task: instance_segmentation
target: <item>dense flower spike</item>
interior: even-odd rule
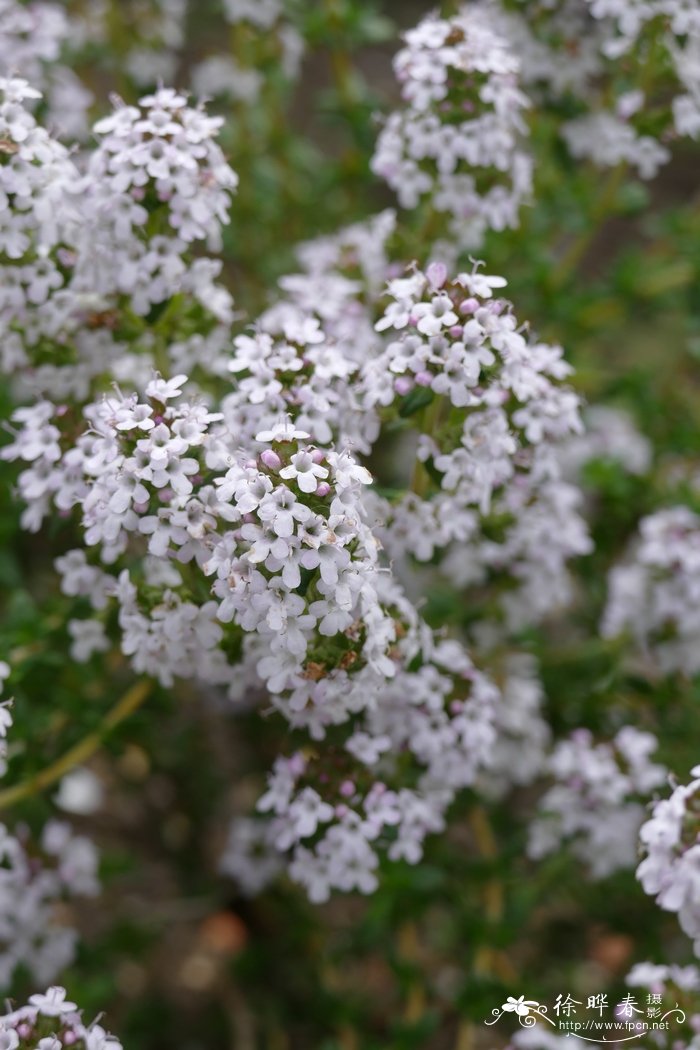
[[[393,676],[394,666],[387,653],[397,634],[392,618],[384,612],[377,594],[378,547],[365,521],[359,492],[372,478],[348,454],[307,445],[307,434],[284,422],[255,436],[262,450],[257,457],[237,449],[237,438],[202,404],[179,399],[185,375],[169,381],[154,379],[146,387],[146,400],[111,396],[84,409],[90,428],[62,458],[49,402],[17,413],[23,428],[4,456],[25,458],[34,465],[20,476],[20,489],[29,503],[26,525],[37,528],[51,501],[64,510],[80,504],[86,543],[120,571],[118,583],[107,584],[102,571],[87,565],[79,551],[61,560],[67,593],[94,595],[96,607],[102,609],[109,588],[119,601],[123,643],[137,670],[157,675],[166,683],[183,674],[221,683],[227,676],[227,663],[219,646],[225,634],[217,620],[257,634],[265,644],[256,667],[274,694],[286,694],[292,710],[301,712],[317,693],[329,690],[331,670],[335,689],[343,687],[345,708],[367,702],[369,685]],[[308,672],[329,638],[345,639],[319,684]],[[185,590],[193,586],[192,572],[211,579],[212,599],[200,605],[185,599]],[[151,557],[144,562],[142,584],[119,558],[133,550],[146,548]],[[162,601],[142,606],[138,586],[161,587]],[[85,657],[101,642],[101,634],[81,638]]]
[[[608,601],[601,628],[604,637],[615,637],[627,632],[641,655],[651,662],[652,669],[668,674],[679,671],[692,676],[700,670],[698,594],[700,589],[700,518],[688,508],[680,506],[660,511],[642,520],[639,527],[639,538],[626,562],[610,572]]]
[[[492,684],[479,673],[457,643],[434,643],[424,635],[418,671],[402,670],[388,683],[377,703],[367,707],[353,724],[341,750],[328,747],[323,761],[315,763],[298,753],[289,759],[278,759],[258,808],[274,815],[264,841],[282,851],[293,850],[289,871],[292,878],[305,886],[312,900],[325,901],[332,890],[371,892],[377,887],[381,851],[392,860],[421,861],[425,836],[443,830],[446,811],[459,789],[473,784],[491,761],[499,696]],[[256,871],[239,859],[240,844],[228,862],[228,870],[245,884]],[[415,788],[404,787],[408,758],[419,773]],[[232,843],[241,842],[234,823]]]
[[[559,348],[530,340],[515,318],[509,303],[493,294],[507,283],[503,278],[472,271],[448,280],[446,266],[434,262],[424,274],[420,269],[389,282],[389,303],[376,327],[389,338],[382,353],[365,363],[359,391],[365,408],[385,412],[390,406],[399,418],[417,417],[419,434],[412,490],[397,501],[378,501],[376,513],[385,523],[381,536],[390,556],[412,555],[423,562],[446,550],[445,567],[452,579],[467,585],[503,571],[517,581],[519,588],[503,597],[508,618],[514,623],[539,617],[568,599],[567,559],[590,549],[585,526],[578,513],[579,491],[562,481],[555,451],[560,442],[581,430],[578,396],[561,382],[571,371]],[[500,523],[487,539],[484,534],[489,520]],[[552,531],[552,518],[560,524]]]
[[[520,207],[532,191],[532,162],[523,145],[527,132],[524,114],[529,102],[518,86],[519,62],[492,17],[489,3],[469,4],[450,20],[431,15],[405,35],[405,47],[396,56],[394,66],[406,107],[390,115],[380,135],[371,166],[396,191],[402,207],[414,208],[427,196],[433,209],[448,216],[452,233],[463,247],[479,246],[486,230],[517,226]]]
[[[596,744],[588,730],[578,729],[571,738],[556,744],[548,763],[549,771],[557,783],[544,795],[540,803],[541,814],[532,825],[528,850],[531,857],[540,858],[566,843],[574,855],[589,867],[592,878],[601,878],[620,868],[633,867],[637,853],[637,836],[644,817],[643,801],[666,780],[665,768],[651,761],[650,756],[658,745],[654,736],[629,726],[619,731],[612,742]]]
[[[654,806],[651,817],[642,827],[639,836],[642,847],[646,855],[637,869],[637,875],[646,893],[653,895],[661,908],[677,913],[681,928],[694,942],[695,955],[700,956],[700,778],[700,766],[690,771],[694,779],[689,784],[677,786],[669,798],[658,801]]]
[[[118,104],[114,114],[94,126],[100,141],[86,163],[77,166],[66,149],[39,126],[25,105],[39,95],[22,80],[0,80],[0,133],[6,145],[0,180],[5,206],[0,216],[0,244],[4,255],[1,329],[3,336],[2,359],[5,372],[19,374],[24,387],[59,397],[88,398],[93,383],[102,375],[143,375],[156,357],[207,360],[216,355],[221,325],[231,320],[232,302],[228,292],[214,283],[222,264],[212,259],[191,256],[191,245],[201,240],[216,249],[237,179],[214,140],[222,121],[188,105],[185,97],[165,88],[142,100],[142,108]],[[152,329],[145,319],[154,308],[163,308],[174,300],[179,314],[196,320],[198,333],[187,342],[168,345],[168,328]]]
[[[62,1050],[69,1047],[79,1050],[122,1050],[121,1043],[96,1021],[86,1025],[77,1004],[69,1000],[64,987],[52,986],[44,993],[31,995],[27,1004],[0,1016],[0,1036],[7,1047],[13,1050]]]
[[[76,897],[97,895],[99,887],[97,880],[97,853],[92,843],[86,837],[73,835],[68,825],[58,821],[49,821],[44,827],[38,847],[32,845],[21,830],[12,835],[4,825],[0,825],[0,988],[7,989],[17,967],[25,967],[40,984],[49,981],[74,960],[77,935],[74,930],[57,922],[54,915],[55,905],[62,900]]]
[[[146,399],[107,397],[84,410],[91,429],[62,457],[48,402],[15,415],[22,429],[4,455],[27,459],[34,465],[20,476],[20,489],[31,504],[29,524],[38,524],[51,500],[64,510],[79,504],[87,547],[96,549],[108,571],[90,563],[82,550],[75,550],[57,560],[65,594],[89,598],[101,617],[116,597],[123,649],[137,671],[157,676],[167,686],[177,675],[230,686],[256,683],[292,724],[321,740],[330,726],[348,725],[343,748],[346,785],[332,806],[304,778],[308,763],[299,757],[277,763],[289,791],[275,800],[274,847],[283,852],[295,847],[290,872],[319,900],[332,889],[373,889],[378,858],[373,843],[397,824],[386,844],[390,858],[420,859],[425,834],[442,829],[445,810],[457,790],[471,784],[490,762],[498,695],[456,642],[435,643],[378,559],[378,545],[367,524],[361,495],[371,476],[347,454],[308,445],[308,435],[287,421],[255,435],[258,455],[241,452],[219,415],[180,397],[185,375],[167,381],[155,377],[146,387]],[[74,659],[86,659],[107,645],[101,619],[70,622]],[[385,781],[397,755],[411,755],[419,773],[417,790],[390,789]],[[308,845],[320,818],[296,824],[296,810],[306,812],[312,798],[325,823],[335,822],[323,841]],[[247,885],[252,880],[233,839],[233,860],[223,863]],[[242,647],[244,675],[233,676],[230,653]],[[47,467],[49,487],[36,486],[37,459]],[[349,856],[359,849],[363,859],[350,877]],[[132,568],[134,555],[148,550],[141,566]],[[209,598],[193,601],[211,579]],[[333,748],[328,745],[319,773],[331,759]]]

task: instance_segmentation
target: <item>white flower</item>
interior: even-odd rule
[[[309,451],[300,451],[292,455],[289,465],[280,471],[280,476],[286,480],[294,480],[302,491],[306,493],[314,493],[320,481],[328,477],[329,473],[328,469],[316,462],[313,453]]]
[[[168,380],[159,377],[155,378],[147,385],[145,390],[146,396],[164,404],[169,400],[179,396],[182,392],[182,387],[187,381],[187,376],[183,374],[175,376]]]
[[[255,440],[264,443],[273,443],[288,442],[308,439],[310,435],[306,432],[295,428],[291,421],[281,420],[270,429],[261,431],[255,435]]]
[[[29,997],[29,1003],[45,1016],[56,1017],[67,1015],[77,1010],[77,1004],[66,999],[66,990],[59,986],[52,986],[43,994],[35,994]]]

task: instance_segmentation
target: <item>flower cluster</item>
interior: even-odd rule
[[[628,633],[641,655],[651,660],[652,667],[666,674],[676,672],[692,675],[700,671],[700,616],[698,600],[700,593],[700,518],[687,507],[677,506],[656,512],[640,521],[638,541],[626,563],[612,569],[609,579],[609,594],[601,628],[603,636],[613,637]]]
[[[585,526],[578,513],[579,491],[562,481],[556,454],[558,443],[581,430],[578,396],[561,382],[571,373],[560,348],[529,339],[518,323],[508,302],[493,295],[506,281],[474,271],[449,280],[444,264],[432,263],[425,273],[419,270],[389,282],[389,303],[376,327],[390,336],[382,353],[367,362],[361,374],[360,391],[363,407],[386,413],[389,406],[399,418],[416,417],[419,433],[412,490],[395,501],[379,501],[376,515],[385,522],[381,537],[391,557],[410,555],[424,562],[446,553],[444,568],[455,582],[465,584],[485,580],[489,573],[506,572],[519,586],[503,599],[511,622],[536,619],[568,598],[567,560],[590,549]]]
[[[223,398],[222,409],[229,425],[249,438],[258,430],[267,429],[282,410],[319,443],[337,442],[369,454],[380,434],[379,414],[359,398],[360,369],[382,352],[382,337],[375,329],[377,303],[391,267],[387,255],[387,243],[395,229],[396,215],[389,209],[369,219],[298,247],[299,271],[280,278],[278,299],[258,318],[252,335],[235,338],[233,356],[226,365],[233,377],[234,391]]]
[[[414,208],[427,196],[434,211],[448,215],[452,234],[463,247],[479,246],[486,230],[517,226],[519,209],[531,192],[532,162],[523,145],[528,130],[523,115],[529,103],[518,85],[519,62],[493,20],[488,2],[471,4],[449,20],[431,14],[405,36],[405,46],[394,59],[405,108],[390,115],[378,139],[371,167],[396,191],[402,207]]]
[[[91,157],[89,173],[109,196],[124,194],[132,207],[115,219],[115,226],[140,225],[134,202],[145,201],[150,193],[158,202],[166,205],[165,213],[170,232],[184,242],[206,240],[214,250],[219,246],[221,224],[227,223],[229,196],[237,184],[237,179],[214,140],[224,118],[208,116],[203,110],[188,107],[186,97],[171,89],[162,88],[154,94],[141,99],[139,107],[119,104],[112,115],[96,123],[94,130],[100,139],[98,148]]]
[[[561,133],[573,157],[590,159],[598,166],[615,168],[624,165],[636,170],[642,179],[651,179],[671,157],[669,147],[679,135],[697,139],[700,134],[700,14],[696,5],[685,0],[653,0],[631,3],[626,0],[568,0],[564,3],[529,5],[526,16],[514,3],[493,4],[490,15],[521,61],[520,79],[536,101],[560,103],[564,99],[577,114],[561,123]],[[637,68],[644,71],[635,84],[629,77],[629,54],[634,54]]]
[[[5,205],[0,216],[0,247],[3,253],[1,306],[2,360],[4,372],[19,374],[24,388],[63,397],[88,398],[93,382],[105,373],[123,377],[147,374],[155,357],[199,360],[215,354],[218,329],[232,317],[229,293],[214,283],[222,264],[205,256],[191,257],[193,243],[204,241],[216,248],[228,217],[227,204],[237,180],[214,140],[221,121],[187,105],[185,97],[165,88],[142,100],[142,108],[119,104],[113,115],[97,123],[98,145],[78,166],[65,149],[38,124],[26,106],[39,95],[23,81],[0,79],[0,134],[6,156],[0,172],[0,187]],[[199,330],[186,346],[178,342],[170,348],[169,328],[151,326],[148,317],[154,309],[162,311],[174,300],[181,314],[196,314]]]
[[[74,957],[76,934],[72,928],[56,923],[53,910],[59,901],[82,896],[94,896],[98,892],[97,871],[97,855],[93,845],[86,837],[73,835],[68,825],[53,819],[44,826],[38,848],[33,847],[21,830],[11,834],[6,827],[0,825],[0,987],[7,988],[17,967],[25,967],[36,980],[43,983],[53,979]]]
[[[57,559],[65,594],[89,598],[97,616],[70,622],[74,659],[85,659],[109,645],[105,629],[115,599],[122,647],[136,671],[158,677],[166,685],[179,676],[227,686],[232,697],[253,688],[284,714],[291,726],[321,741],[337,725],[312,776],[304,756],[278,760],[272,786],[260,804],[275,811],[272,845],[280,852],[292,851],[290,872],[318,900],[334,888],[368,890],[376,885],[377,846],[386,846],[390,858],[420,859],[424,836],[443,827],[445,810],[458,790],[473,783],[489,762],[499,695],[456,642],[434,640],[379,559],[379,545],[367,523],[363,491],[372,478],[349,454],[308,444],[309,435],[287,420],[254,435],[255,452],[237,448],[238,435],[202,403],[180,397],[186,376],[148,382],[144,398],[111,396],[85,407],[89,429],[62,452],[63,436],[76,424],[46,401],[14,414],[20,428],[3,455],[31,463],[17,483],[29,506],[26,524],[36,528],[53,503],[65,512],[78,506],[87,548],[102,558],[97,565],[79,548]],[[390,785],[393,775],[401,785],[409,757],[416,771],[416,790]],[[229,870],[240,871],[236,841]],[[341,783],[327,781],[333,768],[343,771]],[[317,817],[300,819],[310,805]],[[319,840],[318,822],[330,825]]]
[[[422,858],[425,836],[443,830],[446,810],[459,789],[473,784],[491,761],[499,699],[496,688],[476,670],[462,649],[454,642],[435,643],[424,637],[419,670],[401,670],[385,688],[378,703],[371,705],[355,720],[341,746],[326,745],[323,758],[316,761],[299,752],[287,759],[278,759],[257,809],[272,814],[270,826],[264,831],[264,842],[282,852],[291,851],[290,877],[304,885],[312,901],[326,900],[332,890],[372,892],[377,888],[380,853],[415,865]],[[235,876],[249,881],[267,875],[267,867],[252,868],[241,858],[240,833],[235,824],[229,849],[228,871]],[[416,786],[410,789],[406,784],[409,758],[417,774]]]
[[[27,1004],[6,1013],[0,1017],[0,1038],[8,1050],[63,1050],[70,1047],[74,1050],[122,1050],[121,1043],[97,1022],[85,1025],[77,1004],[68,1000],[66,990],[60,986],[48,987],[46,993],[31,995]]]
[[[495,722],[500,708],[498,691],[474,666],[456,642],[433,642],[424,636],[419,670],[401,670],[386,686],[377,702],[356,714],[343,739],[324,744],[323,756],[298,753],[277,760],[257,809],[270,815],[268,822],[238,818],[232,823],[227,848],[221,862],[222,871],[234,878],[245,893],[256,893],[280,871],[280,855],[289,854],[289,875],[305,887],[312,901],[326,900],[332,890],[372,892],[377,888],[380,854],[413,864],[421,860],[425,836],[443,830],[446,811],[459,789],[474,784],[490,765],[495,738]],[[415,788],[401,786],[415,779]]]
[[[644,817],[643,801],[666,780],[666,770],[649,759],[658,744],[653,735],[628,726],[619,731],[610,743],[595,743],[589,730],[579,729],[569,738],[556,745],[548,761],[548,769],[556,784],[546,792],[540,802],[540,813],[531,826],[528,852],[531,857],[539,858],[553,852],[566,842],[573,855],[587,865],[593,878],[602,878],[621,868],[633,867],[637,853],[637,836]]]
[[[650,818],[642,827],[639,836],[645,856],[637,870],[637,876],[645,892],[655,897],[659,906],[665,910],[677,913],[681,928],[694,942],[695,955],[700,955],[700,778],[700,766],[690,771],[694,779],[689,784],[676,787],[670,797],[656,802]]]
[[[344,353],[344,348],[326,334],[318,319],[311,313],[289,306],[270,311],[253,333],[237,336],[234,341],[234,353],[227,366],[235,378],[235,390],[222,400],[222,410],[230,428],[247,445],[253,444],[257,431],[268,430],[281,416],[289,415],[297,426],[310,434],[314,441],[327,445],[338,439],[370,451],[364,432],[369,420],[359,415],[359,406],[353,402],[353,379],[358,371],[358,365]]]
[[[118,598],[124,650],[132,656],[135,668],[170,682],[173,675],[198,675],[219,683],[227,677],[227,662],[220,647],[227,623],[258,636],[257,671],[275,695],[287,694],[290,707],[300,719],[303,709],[319,706],[324,718],[336,720],[339,711],[367,701],[372,689],[395,671],[387,652],[396,639],[396,626],[377,598],[378,546],[364,520],[360,491],[372,478],[346,453],[309,446],[307,434],[284,422],[255,436],[261,448],[257,457],[237,448],[237,438],[202,404],[178,399],[185,376],[153,380],[146,388],[147,399],[108,397],[84,409],[89,430],[62,455],[55,408],[46,401],[14,415],[22,427],[15,442],[2,451],[5,458],[22,458],[33,465],[19,476],[19,489],[29,505],[25,525],[37,528],[52,501],[63,511],[79,504],[87,544],[120,573],[110,592]],[[66,593],[94,595],[97,609],[104,605],[104,571],[85,565],[79,553],[63,560]],[[317,683],[308,668],[322,659],[326,639],[344,638],[336,667],[323,660],[324,673]],[[143,564],[141,585],[151,596],[146,605],[123,557],[141,551],[151,556]],[[193,602],[188,596],[205,586],[211,578],[211,601]],[[160,590],[160,601],[153,601],[153,587]]]
[[[92,94],[64,60],[64,52],[76,37],[76,22],[60,4],[39,0],[27,5],[14,0],[0,0],[0,76],[12,77],[17,71],[46,96],[48,119],[60,132],[74,138],[84,138],[88,130],[87,111],[93,100]]]

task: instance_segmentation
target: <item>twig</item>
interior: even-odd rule
[[[108,733],[139,708],[144,702],[152,691],[153,683],[144,679],[133,685],[107,714],[97,729],[87,735],[57,760],[34,776],[27,779],[12,787],[0,792],[0,811],[23,799],[34,795],[48,787],[63,777],[69,771],[89,758],[99,749]]]

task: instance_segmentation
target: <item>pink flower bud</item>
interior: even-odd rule
[[[276,471],[280,469],[281,465],[281,459],[273,449],[265,449],[260,456],[261,461],[268,469]]]
[[[26,1023],[22,1023],[17,1026],[17,1032],[21,1040],[22,1039],[28,1039],[32,1032],[32,1026]]]
[[[459,307],[459,310],[461,314],[474,313],[479,308],[480,304],[479,300],[473,297],[463,300]]]
[[[506,305],[504,300],[492,300],[487,304],[487,308],[490,313],[497,316],[504,312]]]
[[[349,780],[345,780],[340,786],[340,793],[343,797],[348,798],[352,796],[355,792],[355,785],[353,781]]]
[[[450,327],[449,332],[453,338],[458,339],[462,336],[464,330],[462,326],[457,325]]]
[[[172,489],[168,487],[166,487],[158,491],[158,497],[161,503],[168,503],[173,499],[174,493]]]
[[[320,482],[315,491],[315,495],[320,498],[324,498],[330,493],[331,489],[330,485],[326,481]]]
[[[426,276],[431,288],[436,291],[444,286],[447,276],[447,269],[444,263],[440,262],[433,262],[427,267]]]
[[[401,396],[408,394],[413,387],[414,384],[412,379],[407,376],[401,376],[394,381],[394,388],[397,394]]]
[[[335,807],[335,814],[340,820],[350,812],[347,806],[343,804],[340,804]]]
[[[61,1037],[64,1046],[69,1046],[74,1044],[77,1040],[76,1034],[72,1030],[68,1030],[63,1033]]]
[[[430,372],[426,371],[422,371],[416,374],[415,379],[416,384],[423,387],[428,387],[432,384],[433,377]]]
[[[304,771],[306,767],[306,763],[303,756],[299,753],[296,753],[289,759],[287,764],[290,772],[295,776],[300,776]]]
[[[323,463],[325,459],[325,455],[323,451],[319,449],[314,449],[311,454],[311,458],[315,464],[319,464]]]

